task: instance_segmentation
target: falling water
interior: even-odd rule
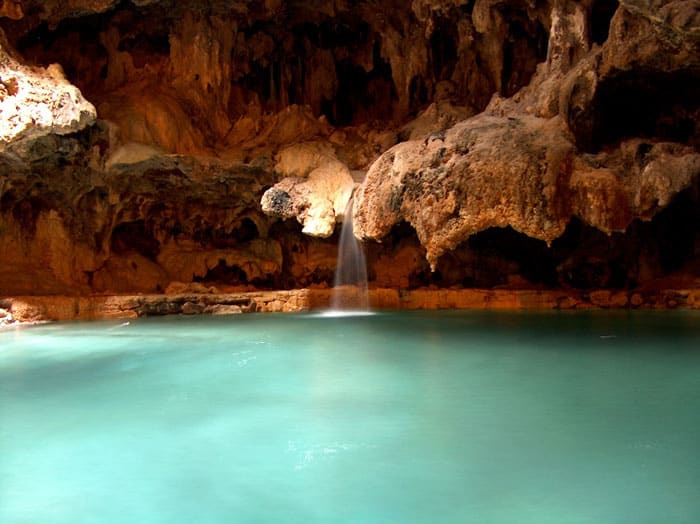
[[[356,238],[353,231],[352,210],[354,200],[351,196],[346,207],[343,221],[338,249],[337,264],[335,273],[333,293],[331,299],[331,311],[369,311],[369,306],[366,262],[361,243]]]

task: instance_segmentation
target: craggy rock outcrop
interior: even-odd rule
[[[400,144],[391,149],[374,164],[358,194],[359,203],[354,216],[356,231],[364,239],[382,240],[398,222],[406,221],[415,229],[434,270],[439,257],[476,233],[494,227],[510,227],[531,237],[550,242],[562,235],[571,217],[575,215],[603,232],[624,231],[635,218],[650,219],[681,191],[690,188],[700,173],[700,154],[690,147],[669,143],[650,144],[639,140],[625,143],[611,154],[604,153],[592,158],[577,158],[576,149],[561,120],[529,117],[495,117],[484,114],[460,124],[441,134],[431,135],[423,140]]]
[[[365,239],[381,240],[402,220],[414,227],[433,270],[439,257],[476,233],[492,227],[507,227],[550,243],[562,234],[573,215],[606,233],[625,231],[635,217],[648,220],[672,202],[674,195],[693,186],[700,175],[700,159],[698,134],[700,63],[700,16],[689,2],[672,2],[659,5],[624,3],[612,19],[609,35],[601,47],[591,42],[592,33],[584,4],[552,5],[548,58],[539,67],[530,85],[508,100],[496,96],[483,114],[460,123],[445,132],[395,146],[380,157],[370,169],[355,205],[356,234]],[[486,27],[494,21],[478,10],[484,6],[477,1],[474,17],[476,27]],[[655,108],[637,105],[643,102],[656,104]],[[610,94],[619,89],[620,99]]]
[[[52,64],[45,69],[25,66],[14,56],[0,28],[0,116],[0,151],[21,151],[31,141],[50,134],[63,135],[76,132],[94,123],[96,118],[96,112],[94,106],[84,98],[79,90],[67,81],[60,65]]]
[[[332,283],[338,227],[353,189],[358,186],[353,210],[356,233],[365,239],[371,286],[396,288],[509,287],[638,288],[700,285],[700,16],[696,0],[544,0],[454,0],[293,2],[285,0],[131,0],[0,0],[0,294],[174,293],[191,285],[203,292],[328,286]]]
[[[205,281],[218,271],[221,284],[266,283],[281,273],[282,259],[280,244],[266,235],[270,223],[256,207],[264,186],[272,181],[263,171],[247,166],[227,164],[211,159],[196,159],[174,156],[153,156],[135,163],[115,164],[107,171],[88,166],[33,163],[30,168],[18,164],[2,166],[8,173],[2,183],[2,230],[3,262],[0,266],[0,281],[7,292],[25,294],[49,294],[70,291],[74,293],[144,291],[164,290],[172,281]],[[72,137],[74,149],[96,137]],[[46,191],[55,185],[62,190]]]
[[[489,228],[510,226],[529,236],[550,242],[563,233],[569,218],[561,211],[561,191],[565,186],[573,161],[574,147],[562,131],[562,123],[556,120],[503,118],[482,115],[455,126],[446,132],[430,135],[423,140],[402,143],[389,150],[371,168],[357,196],[359,204],[354,215],[355,230],[364,238],[379,240],[388,234],[397,223],[405,221],[415,228],[419,239],[426,248],[426,256],[434,270],[439,257],[475,233]]]
[[[302,232],[308,235],[326,238],[332,235],[337,221],[341,221],[353,191],[354,183],[352,176],[346,165],[338,160],[329,144],[319,143],[302,143],[283,148],[279,153],[276,172],[288,176],[264,194],[260,204],[265,213],[285,219],[295,217],[303,226]]]

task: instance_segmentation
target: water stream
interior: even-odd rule
[[[338,248],[338,256],[334,282],[334,288],[331,300],[331,310],[335,312],[367,312],[369,308],[366,262],[361,242],[354,235],[352,213],[354,198],[350,198],[346,207]]]

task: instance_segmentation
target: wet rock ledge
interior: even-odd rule
[[[12,325],[50,321],[114,319],[126,319],[170,315],[231,315],[259,312],[304,312],[328,309],[330,303],[331,289],[300,289],[294,290],[219,294],[199,293],[95,296],[83,297],[59,296],[22,296],[0,299],[0,328]],[[526,310],[648,309],[700,309],[700,289],[673,289],[654,291],[614,291],[608,290],[574,291],[522,289],[518,290],[500,289],[429,289],[399,290],[386,288],[370,290],[370,302],[375,310],[457,309]]]

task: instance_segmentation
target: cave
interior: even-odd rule
[[[393,85],[391,67],[381,57],[378,44],[372,47],[373,69],[368,73],[360,66],[347,59],[335,63],[335,70],[338,83],[338,88],[333,99],[324,99],[321,108],[321,112],[333,126],[344,126],[357,125],[372,120],[389,121],[392,117],[392,108],[396,98],[395,90]],[[423,104],[425,100],[421,100],[418,104]]]
[[[248,278],[245,271],[236,265],[228,265],[224,259],[218,261],[217,265],[207,271],[207,273],[203,276],[195,276],[193,279],[194,282],[209,284],[240,285],[244,285],[248,284]]]
[[[591,38],[594,43],[601,45],[607,40],[610,26],[610,22],[620,3],[616,0],[595,0],[592,5],[591,11],[590,28]]]
[[[257,226],[253,220],[248,217],[244,217],[237,225],[231,228],[223,227],[197,227],[192,234],[192,238],[201,245],[218,249],[240,247],[259,237],[259,232]]]
[[[512,263],[521,277],[534,285],[552,286],[556,284],[556,262],[553,257],[545,242],[531,238],[509,227],[504,228],[491,228],[470,237],[468,241],[468,246],[475,254],[477,263],[474,270],[482,272],[486,281],[483,283],[491,287],[495,284],[507,284],[508,273],[499,270],[493,261],[502,260]],[[481,260],[491,260],[492,262],[484,264]],[[501,282],[495,282],[499,277]]]
[[[504,15],[508,21],[508,31],[503,50],[503,64],[500,81],[502,94],[508,97],[512,96],[523,87],[528,84],[538,65],[546,59],[547,51],[548,33],[539,21],[532,21],[523,17],[519,12],[506,10]]]
[[[110,242],[110,248],[113,253],[119,255],[124,255],[134,252],[138,253],[151,260],[155,260],[160,250],[160,245],[148,228],[144,220],[138,220],[131,222],[124,222],[116,226],[112,232]]]
[[[688,35],[694,19],[683,5],[665,8],[663,17],[650,5],[637,12],[614,0],[598,0],[586,5],[547,2],[478,4],[471,0],[447,4],[351,2],[323,6],[300,2],[149,1],[91,2],[16,2],[1,15],[0,102],[6,117],[0,157],[1,247],[19,268],[23,263],[45,277],[46,289],[85,293],[129,280],[134,290],[172,289],[199,283],[291,290],[299,288],[328,289],[333,285],[338,226],[347,196],[355,190],[358,235],[364,238],[370,283],[378,288],[411,290],[500,289],[564,290],[573,294],[599,288],[632,292],[661,279],[692,282],[698,252],[697,173],[700,64],[695,41]],[[1,276],[2,289],[15,290],[13,280]]]
[[[699,0],[1,0],[0,16],[0,523],[69,523],[328,522],[643,522],[700,523],[700,46]]]
[[[629,137],[641,137],[666,141],[698,144],[700,132],[697,125],[697,118],[700,113],[700,68],[687,68],[671,72],[666,72],[651,70],[637,70],[633,73],[620,71],[606,79],[597,87],[590,111],[590,138],[587,134],[588,125],[575,126],[574,131],[578,131],[577,137],[581,146],[590,151],[596,151]]]
[[[452,77],[457,60],[456,33],[456,26],[448,20],[440,18],[435,21],[436,27],[430,37],[430,43],[431,59],[433,71],[433,78],[437,81],[450,79]]]

